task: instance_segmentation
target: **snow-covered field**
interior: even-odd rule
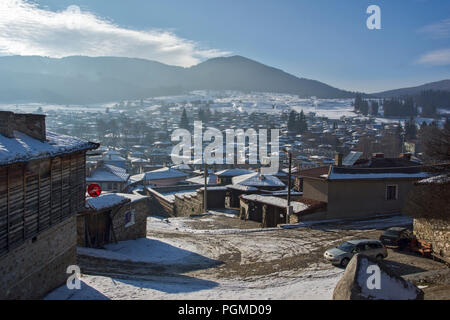
[[[50,293],[45,299],[224,299],[331,299],[334,288],[344,271],[327,263],[321,258],[324,250],[348,239],[369,237],[374,234],[372,229],[407,224],[411,222],[404,217],[385,217],[359,222],[340,224],[330,221],[279,228],[263,229],[234,227],[240,220],[229,213],[210,212],[210,214],[197,217],[161,218],[149,217],[147,222],[148,238],[106,245],[106,250],[82,248],[78,248],[78,253],[91,259],[99,259],[97,275],[82,275],[82,286],[80,290],[70,290],[63,286]],[[101,272],[106,269],[120,271],[122,264],[126,271],[121,273]],[[161,271],[145,272],[146,268],[159,266]],[[177,272],[171,267],[178,267],[184,271]],[[231,226],[227,229],[222,226],[227,223]],[[134,273],[134,265],[139,272]]]
[[[245,93],[234,91],[214,91],[198,90],[182,95],[157,97],[149,99],[143,100],[145,109],[149,111],[155,110],[159,106],[164,103],[176,103],[180,104],[189,103],[196,101],[212,101],[211,108],[223,112],[235,111],[251,113],[254,112],[263,112],[269,114],[284,112],[294,110],[298,112],[302,111],[306,114],[313,112],[318,116],[322,116],[331,119],[339,119],[342,117],[351,117],[366,118],[354,113],[352,105],[353,99],[317,99],[313,97],[309,99],[300,98],[296,95],[279,93],[259,92]],[[104,112],[108,108],[114,111],[115,102],[110,103],[90,105],[60,105],[36,103],[0,104],[0,110],[31,113],[37,111],[40,107],[44,113],[51,111],[78,112]],[[391,123],[404,122],[410,118],[383,118],[381,110],[381,115],[375,119],[380,123]],[[420,123],[425,122],[430,123],[436,119],[418,117],[415,122]],[[439,109],[439,112],[444,115],[450,111]],[[134,106],[139,106],[140,100],[134,102]]]

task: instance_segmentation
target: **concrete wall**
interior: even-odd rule
[[[417,239],[432,244],[432,249],[434,253],[448,260],[450,257],[450,217],[446,220],[442,219],[418,218],[414,219],[414,233]]]
[[[38,235],[35,241],[31,239],[0,258],[0,299],[37,299],[41,298],[54,289],[66,283],[69,274],[65,273],[69,265],[76,265],[76,221],[74,215]]]
[[[303,197],[328,203],[327,213],[315,213],[304,218],[309,220],[315,219],[357,218],[371,216],[378,214],[400,213],[405,203],[406,198],[412,189],[414,180],[402,180],[398,179],[392,180],[364,180],[342,181],[329,181],[304,178],[303,189]],[[397,200],[386,200],[386,189],[387,185],[398,185],[398,196]]]
[[[378,214],[400,213],[403,207],[408,194],[412,190],[413,184],[413,180],[361,180],[359,181],[335,181],[329,182],[328,189],[328,197],[327,218],[355,218],[371,216]],[[397,200],[386,200],[386,187],[389,185],[398,185],[398,195]]]
[[[303,196],[306,198],[324,202],[328,202],[328,182],[324,180],[313,179],[305,177],[303,180]]]

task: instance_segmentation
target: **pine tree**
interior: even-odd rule
[[[307,124],[306,117],[302,109],[301,112],[299,116],[297,128],[299,133],[303,133],[307,131],[308,129]]]
[[[288,127],[288,131],[296,131],[296,112],[293,110],[292,110],[289,115],[287,126]]]
[[[186,110],[184,107],[183,110],[179,126],[184,129],[189,129],[189,121],[187,115]]]

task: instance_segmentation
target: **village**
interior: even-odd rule
[[[381,239],[388,229],[410,230],[415,242],[402,249],[388,246],[384,264],[399,276],[411,281],[425,293],[425,299],[448,299],[450,295],[450,240],[448,194],[448,161],[429,163],[423,141],[417,133],[405,132],[405,121],[368,117],[353,113],[350,101],[332,101],[302,100],[300,106],[291,106],[292,101],[270,96],[256,106],[243,99],[217,95],[201,99],[194,94],[188,102],[186,97],[122,102],[98,110],[48,109],[38,108],[31,113],[0,111],[0,299],[330,299],[349,262],[343,260],[334,265],[324,257],[324,252],[345,242],[363,239]],[[280,129],[279,171],[269,175],[263,173],[261,163],[205,163],[193,160],[180,164],[173,164],[171,132],[181,127],[191,131],[196,120],[221,131],[232,129]],[[81,288],[72,289],[67,284],[69,266],[80,267]],[[441,119],[417,119],[418,128],[422,121],[437,128],[445,125],[444,115]],[[334,110],[344,105],[348,114],[342,115]],[[91,187],[97,188],[98,194],[89,193]]]

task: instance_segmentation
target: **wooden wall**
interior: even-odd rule
[[[84,209],[85,193],[85,152],[80,152],[65,156],[50,158],[12,165],[5,167],[0,167],[0,256],[21,244],[26,240],[32,238],[52,226],[62,221],[66,218]]]

